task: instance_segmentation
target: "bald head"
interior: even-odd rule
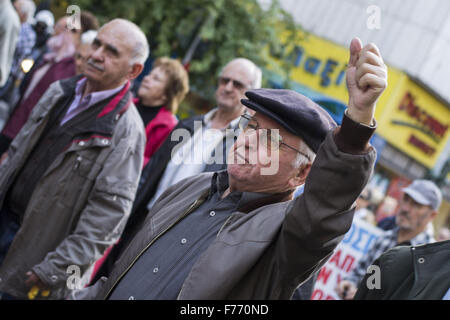
[[[121,38],[125,42],[131,45],[132,54],[131,52],[130,66],[136,63],[143,65],[148,57],[150,52],[149,45],[146,36],[138,26],[132,22],[124,19],[115,19],[105,24],[100,28],[99,32],[103,29],[113,29],[117,36]]]
[[[121,19],[115,19],[100,28],[91,46],[91,50],[83,71],[88,80],[87,89],[91,92],[107,90],[116,88],[128,81],[136,78],[142,72],[145,61],[149,53],[148,43],[146,38],[142,31],[133,23],[129,21]]]
[[[251,89],[257,89],[261,88],[262,76],[262,72],[260,68],[254,63],[250,60],[245,58],[237,58],[232,60],[222,69],[221,74],[222,75],[224,71],[225,70],[229,68],[231,66],[235,66],[240,69],[244,71],[247,75],[251,82]]]

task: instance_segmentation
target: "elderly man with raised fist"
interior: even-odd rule
[[[337,127],[328,113],[309,99],[291,90],[256,89],[247,91],[242,103],[256,112],[253,116],[243,115],[240,123],[242,132],[229,153],[227,170],[203,174],[183,180],[166,190],[151,209],[142,227],[117,262],[109,278],[103,278],[90,287],[74,293],[71,298],[100,299],[289,299],[295,290],[325,263],[351,226],[356,199],[366,184],[373,169],[376,153],[368,141],[377,127],[373,117],[377,100],[387,85],[387,71],[377,47],[371,43],[363,48],[360,39],[354,39],[351,44],[347,79],[350,101],[341,126]],[[293,191],[305,182],[304,194],[293,200]]]

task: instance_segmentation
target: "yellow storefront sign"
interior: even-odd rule
[[[435,164],[439,156],[445,147],[450,136],[450,109],[417,84],[408,78],[402,83],[397,91],[397,94],[390,97],[389,106],[383,114],[379,122],[379,128],[378,133],[387,141],[391,144],[428,168],[432,168]]]
[[[424,89],[415,83],[404,73],[392,67],[388,67],[388,86],[378,102],[375,116],[378,122],[377,134],[394,146],[428,168],[433,167],[449,138],[449,131],[450,112],[448,108]],[[292,65],[289,76],[291,83],[302,85],[316,92],[346,104],[348,103],[348,93],[345,80],[345,74],[349,57],[349,49],[309,34],[299,44],[286,44],[287,49],[291,54],[290,62]],[[274,57],[274,63],[278,62]]]
[[[291,57],[290,61],[292,65],[289,76],[291,82],[298,83],[326,96],[346,104],[348,103],[348,92],[346,86],[345,75],[350,53],[348,48],[333,43],[310,34],[307,34],[302,42],[295,44],[287,44],[286,47],[291,53]],[[389,85],[379,101],[377,108],[376,117],[380,116],[388,102],[388,97],[392,95],[403,74],[399,71],[393,68],[388,68]]]

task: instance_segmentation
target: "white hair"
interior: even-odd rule
[[[31,0],[17,0],[18,3],[21,3],[21,7],[20,8],[21,13],[26,15],[26,22],[31,23],[33,22],[33,17],[35,13],[36,9],[36,7],[35,3]]]
[[[145,36],[141,30],[142,35],[137,38],[141,38],[140,39],[136,39],[135,47],[133,51],[132,57],[130,61],[131,66],[132,65],[137,63],[143,65],[147,59],[150,53],[150,50],[148,42]]]
[[[297,152],[297,154],[296,158],[293,162],[292,164],[294,168],[299,168],[308,164],[312,163],[315,159],[316,155],[314,151],[305,143],[301,140],[299,146],[298,150],[305,154],[309,157],[309,159],[305,156]]]
[[[123,19],[119,18],[116,18],[106,24],[115,23],[120,23],[124,25],[124,28],[128,28],[126,30],[132,33],[135,41],[133,52],[130,61],[130,65],[139,64],[144,64],[150,54],[150,50],[149,46],[148,41],[143,31],[134,23],[128,20]]]
[[[232,63],[240,63],[244,65],[247,69],[251,75],[252,81],[251,85],[251,89],[257,89],[261,88],[262,82],[262,72],[261,70],[255,63],[248,59],[244,58],[236,58],[231,61],[225,65],[222,69],[220,73],[220,75],[222,75],[225,68],[231,64]]]
[[[84,32],[81,36],[81,43],[84,44],[88,45],[92,44],[96,37],[98,32],[95,30],[91,30]]]

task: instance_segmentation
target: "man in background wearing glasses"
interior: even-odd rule
[[[338,128],[328,113],[309,99],[291,90],[260,89],[247,91],[242,103],[257,112],[247,122],[246,130],[239,135],[229,154],[227,170],[199,175],[183,180],[165,191],[151,208],[142,227],[117,262],[108,278],[103,278],[90,288],[74,293],[73,298],[107,299],[289,299],[297,287],[303,283],[325,263],[351,226],[355,201],[372,174],[376,153],[368,142],[376,127],[374,116],[376,102],[387,85],[387,69],[376,46],[372,44],[362,47],[361,41],[355,37],[350,44],[350,60],[347,72],[347,84],[349,92],[349,105],[341,124]],[[264,174],[262,169],[271,166],[272,153],[277,153],[278,171]],[[295,188],[306,181],[303,195],[292,200]]]

